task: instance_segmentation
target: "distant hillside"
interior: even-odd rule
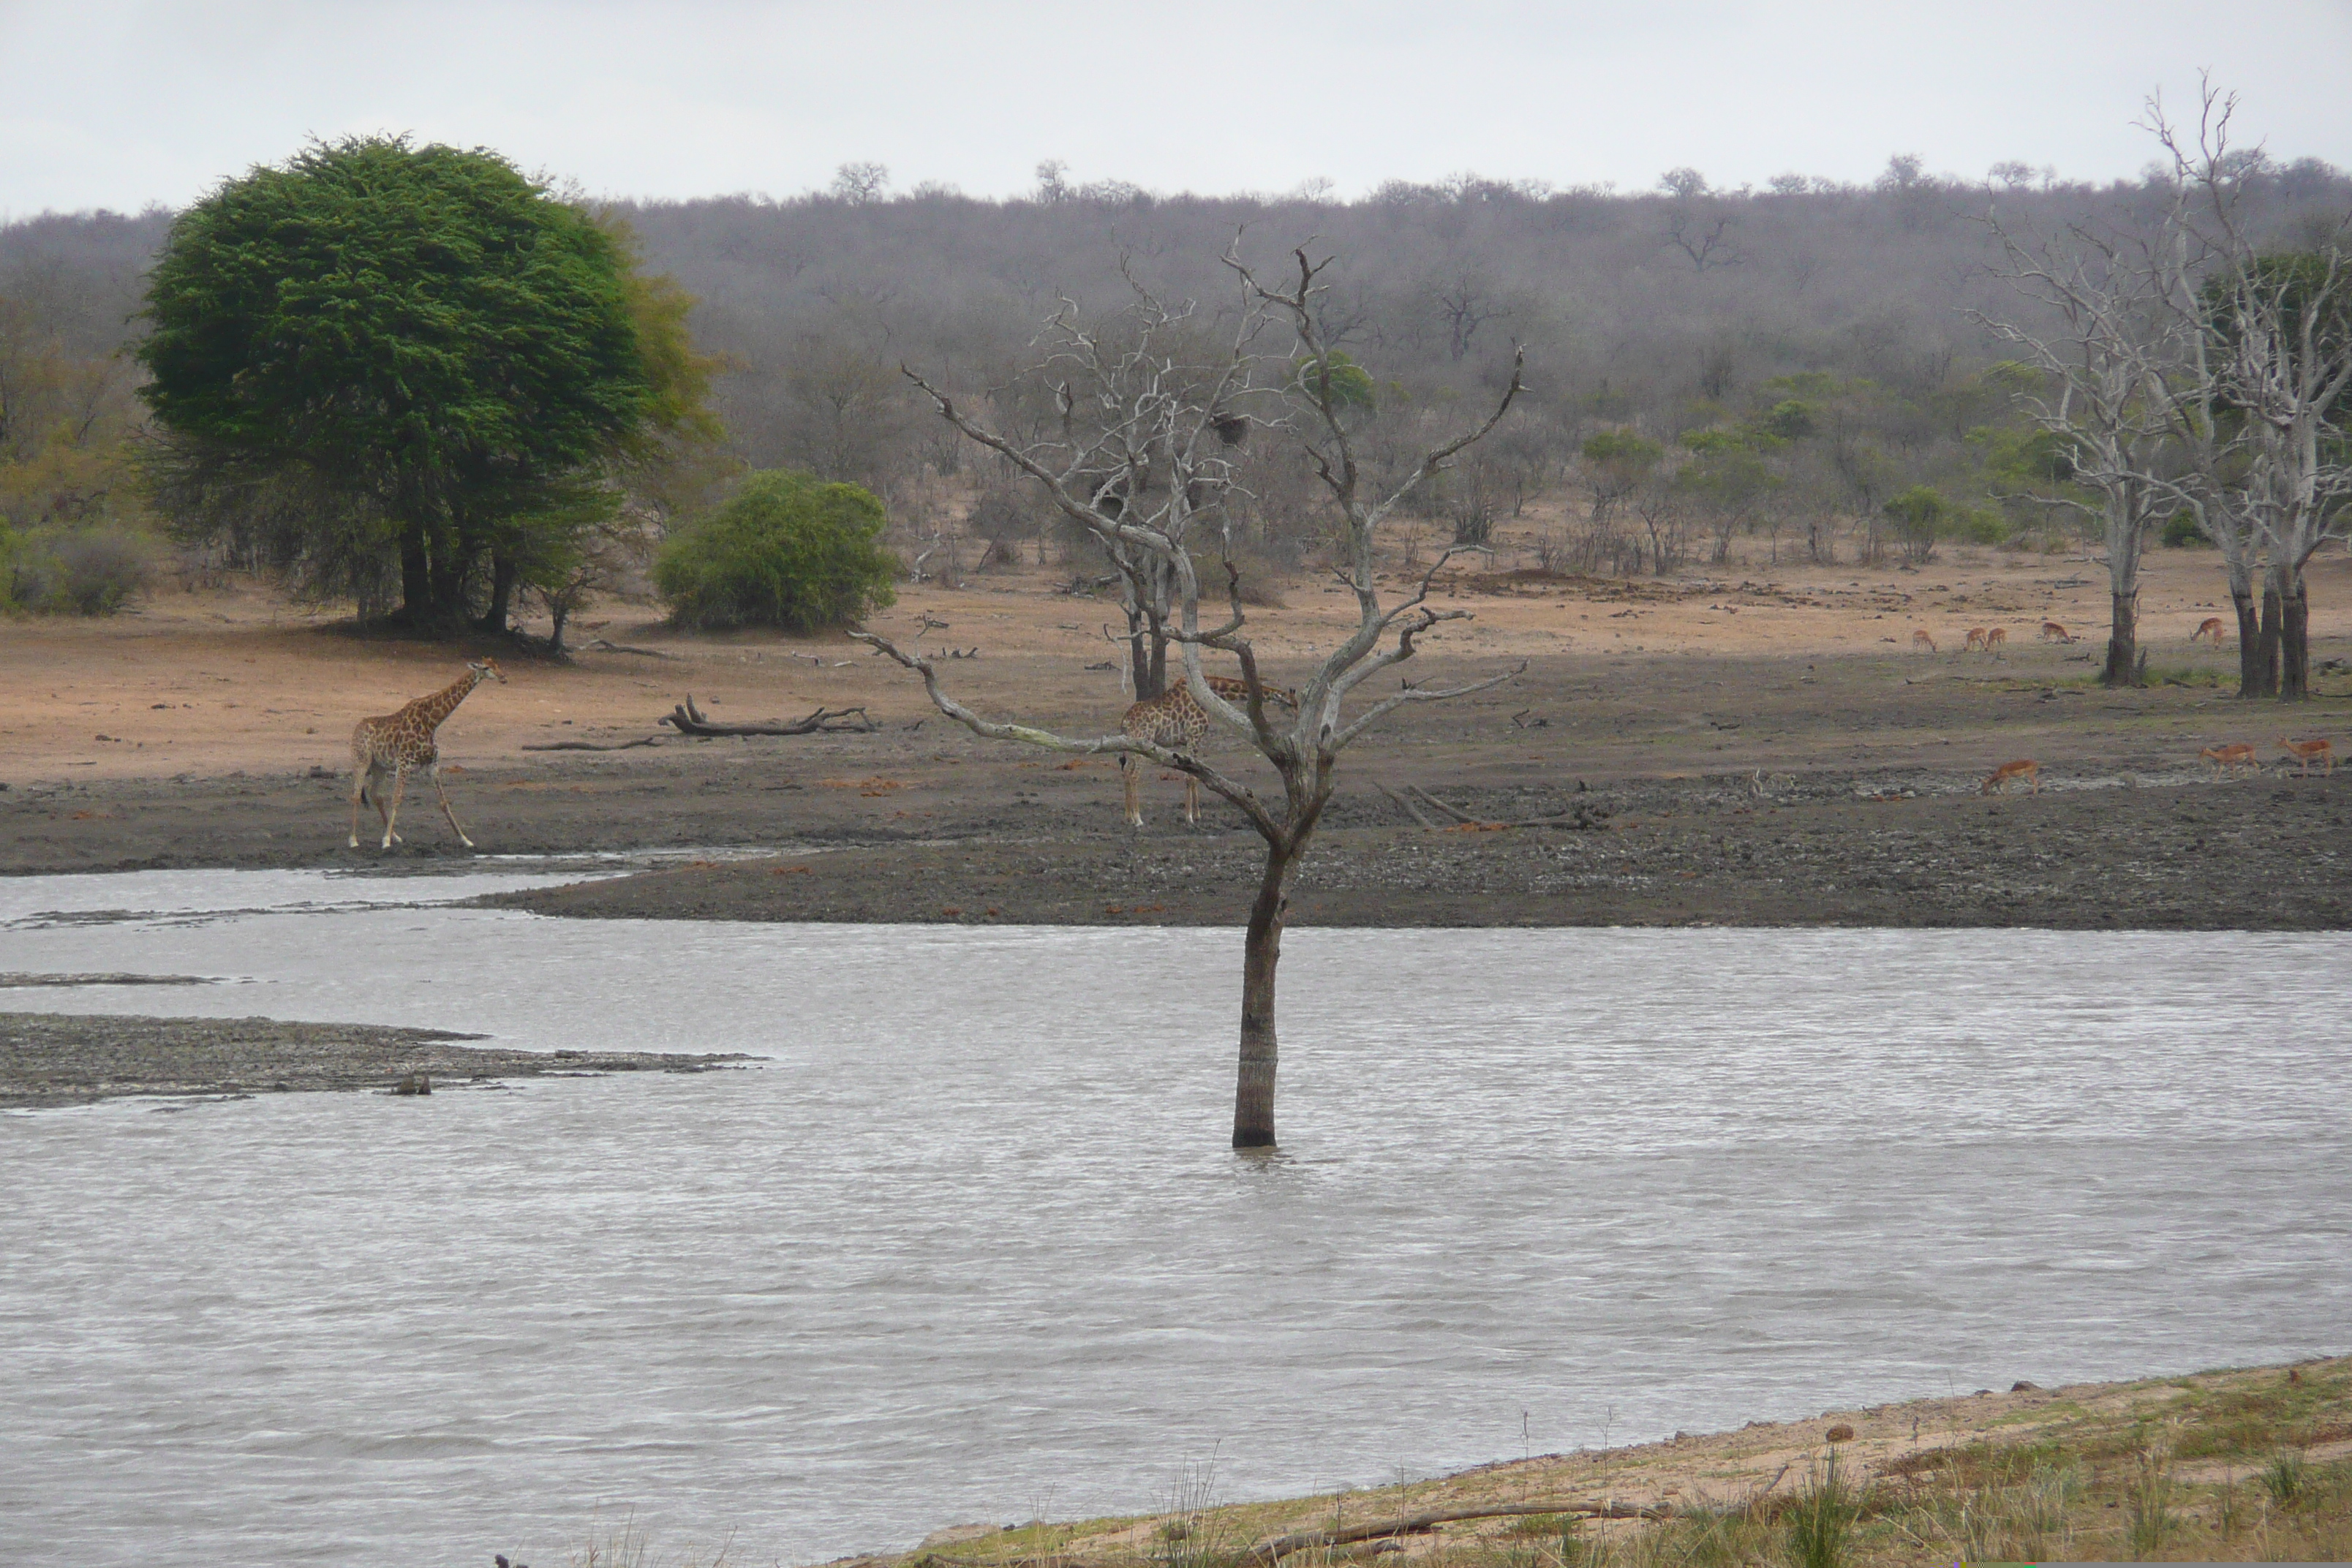
[[[1119,263],[1160,292],[1199,299],[1212,320],[1234,300],[1218,258],[1237,234],[1248,257],[1272,268],[1298,243],[1339,258],[1325,313],[1331,337],[1387,385],[1389,407],[1432,409],[1497,380],[1515,342],[1529,347],[1532,394],[1518,424],[1517,474],[1499,480],[1517,498],[1571,477],[1579,445],[1593,429],[1624,426],[1669,446],[1690,429],[1747,420],[1793,396],[1831,411],[1848,448],[1814,464],[1825,499],[1843,481],[1845,510],[1860,511],[1903,480],[1971,487],[1970,430],[2001,423],[2007,403],[1973,378],[1995,355],[1968,310],[2018,316],[2022,307],[1990,275],[1984,213],[2045,232],[2084,220],[2129,226],[2157,209],[2159,187],[2125,181],[2108,185],[1937,182],[1900,158],[1869,188],[1784,179],[1769,189],[1713,192],[1691,171],[1676,171],[1651,195],[1523,189],[1466,176],[1436,185],[1393,184],[1353,204],[1295,198],[1157,196],[1122,185],[1044,189],[1032,200],[981,201],[937,191],[862,200],[823,194],[777,202],[738,197],[625,205],[649,264],[698,295],[698,338],[739,361],[720,393],[734,455],[755,466],[791,463],[874,485],[906,513],[940,505],[936,479],[961,457],[907,396],[896,366],[918,363],[967,390],[1005,384],[1058,297],[1112,310],[1124,299]],[[80,354],[105,355],[135,333],[140,269],[165,234],[169,214],[44,216],[0,227],[0,294]],[[2352,178],[2309,159],[2256,174],[2260,221],[2283,243],[2305,242],[2352,207]],[[1875,478],[1854,469],[1862,446],[1881,464]]]

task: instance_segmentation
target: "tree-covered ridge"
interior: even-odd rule
[[[1306,191],[1281,196],[1154,195],[1115,182],[1083,187],[1053,170],[1029,199],[983,202],[932,187],[894,196],[885,169],[861,166],[835,190],[782,200],[747,197],[619,205],[593,218],[636,258],[623,276],[644,344],[670,345],[644,361],[649,378],[724,423],[724,452],[686,464],[619,453],[635,493],[664,521],[710,504],[717,468],[793,468],[873,490],[913,558],[942,530],[985,525],[992,552],[1047,545],[1051,522],[956,447],[906,395],[902,362],[995,408],[1017,430],[1051,416],[1050,399],[1020,381],[1040,323],[1065,297],[1102,316],[1129,297],[1124,268],[1165,298],[1222,299],[1215,260],[1238,229],[1253,255],[1308,238],[1338,258],[1318,310],[1328,342],[1364,371],[1367,461],[1407,452],[1462,399],[1494,391],[1515,343],[1529,349],[1528,387],[1509,425],[1418,504],[1425,522],[1467,540],[1548,491],[1570,515],[1556,549],[1600,569],[1661,571],[1750,529],[1801,551],[1869,554],[1917,531],[1885,509],[1917,485],[1935,490],[1966,531],[2043,529],[2058,512],[2035,501],[2066,478],[2034,468],[2010,350],[1969,318],[1972,310],[2032,319],[1990,271],[2000,255],[1982,217],[2050,233],[2081,223],[2121,233],[2159,222],[2170,188],[2159,176],[2093,187],[2005,165],[1979,183],[1935,178],[1900,157],[1874,185],[1843,187],[1790,176],[1757,189],[1717,191],[1695,170],[1673,170],[1652,194],[1547,189],[1462,177],[1429,185],[1392,184],[1352,203]],[[100,353],[135,335],[138,276],[163,217],[47,216],[0,227],[0,296],[33,300],[62,340]],[[2246,158],[2234,166],[2249,217],[2278,249],[2297,249],[2352,203],[2352,180],[2321,163]],[[1322,524],[1308,476],[1253,457],[1251,545],[1280,552],[1311,546]],[[1612,431],[1656,445],[1660,456],[1592,527],[1594,490],[1619,477],[1583,448]],[[497,451],[500,411],[467,408],[430,432],[459,450]],[[688,431],[675,405],[637,429]],[[524,395],[516,420],[541,416]]]

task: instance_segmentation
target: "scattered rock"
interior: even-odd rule
[[[1855,1436],[1854,1428],[1843,1422],[1831,1426],[1825,1434],[1825,1441],[1835,1444],[1853,1441]]]
[[[2025,1380],[2020,1380],[2012,1384],[2011,1393],[2035,1392],[2040,1391],[2040,1385],[2032,1382]]]
[[[395,1096],[426,1096],[432,1093],[430,1075],[423,1073],[410,1073],[401,1078],[394,1086],[393,1092]]]

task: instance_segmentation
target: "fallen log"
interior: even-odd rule
[[[1416,785],[1407,785],[1408,795],[1415,795],[1433,808],[1452,817],[1463,827],[1491,831],[1524,827],[1550,827],[1590,828],[1610,814],[1580,805],[1566,812],[1543,816],[1514,819],[1486,819],[1475,817],[1439,799]],[[1439,828],[1415,811],[1423,826],[1434,831]],[[1400,803],[1411,809],[1410,799]]]
[[[1671,1517],[1668,1510],[1614,1502],[1560,1501],[1457,1509],[1392,1517],[1340,1528],[1301,1531],[1271,1539],[1252,1547],[1239,1560],[1245,1564],[1272,1564],[1283,1556],[1301,1551],[1391,1536],[1427,1532],[1438,1524],[1491,1518],[1573,1514],[1583,1518],[1659,1521]]]
[[[675,660],[678,656],[661,650],[652,648],[616,644],[598,637],[583,646],[589,649]]]
[[[523,751],[534,752],[580,751],[586,752],[609,752],[656,745],[661,738],[657,736],[647,736],[636,740],[611,744],[595,743],[580,741],[565,741],[543,743],[525,743],[520,749]]]
[[[1437,824],[1432,821],[1410,798],[1400,795],[1386,786],[1376,783],[1376,787],[1391,802],[1403,809],[1425,830],[1437,831]]]
[[[1488,826],[1486,822],[1440,800],[1416,785],[1407,785],[1408,792],[1433,808],[1465,825]]]
[[[820,708],[800,721],[770,721],[740,724],[720,723],[710,721],[695,706],[689,693],[682,703],[657,721],[672,725],[683,734],[702,738],[738,736],[788,736],[821,732],[876,732],[879,728],[862,706],[835,710]]]

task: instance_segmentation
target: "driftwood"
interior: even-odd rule
[[[1410,815],[1425,830],[1436,831],[1438,825],[1433,821],[1408,797],[1400,795],[1383,784],[1376,784],[1381,794]]]
[[[519,749],[529,752],[556,752],[560,751],[610,752],[657,745],[660,736],[647,736],[634,741],[610,744],[596,743],[579,741],[567,741],[541,743],[526,743]]]
[[[617,644],[598,637],[583,646],[589,649],[666,659],[676,659],[678,656],[658,649]]]
[[[704,738],[733,736],[786,736],[822,732],[876,732],[879,728],[862,706],[835,710],[821,708],[799,721],[770,721],[742,724],[711,722],[695,705],[689,693],[682,703],[658,721],[672,725],[684,734]]]
[[[1494,1518],[1570,1514],[1584,1518],[1659,1520],[1670,1517],[1668,1510],[1613,1502],[1564,1501],[1477,1507],[1397,1516],[1335,1529],[1307,1530],[1273,1538],[1250,1548],[1239,1560],[1245,1564],[1269,1564],[1292,1552],[1385,1537],[1425,1532],[1443,1523]]]

